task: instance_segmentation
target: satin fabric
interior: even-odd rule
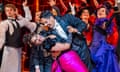
[[[74,51],[70,50],[71,51],[68,51],[62,54],[58,59],[53,62],[52,67],[52,72],[89,72],[87,68],[84,63],[83,63],[79,57]]]

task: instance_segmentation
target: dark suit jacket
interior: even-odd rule
[[[67,14],[61,17],[55,17],[55,18],[61,26],[66,33],[68,34],[67,26],[71,26],[78,29],[79,32],[81,32],[85,30],[86,26],[86,24],[78,18],[70,14]]]

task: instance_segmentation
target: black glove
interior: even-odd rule
[[[43,48],[47,50],[48,51],[50,51],[52,47],[56,44],[57,39],[56,38],[52,39],[51,38],[47,38],[43,43]]]

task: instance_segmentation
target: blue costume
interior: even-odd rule
[[[101,19],[97,19],[95,23],[94,32],[92,44],[91,43],[90,49],[92,58],[96,66],[97,67],[95,67],[93,72],[120,72],[119,67],[118,69],[118,64],[116,55],[115,54],[115,50],[114,50],[115,48],[111,45],[107,43],[106,38],[107,35],[112,32],[112,24],[106,25],[105,30],[103,27],[102,29],[104,22],[106,22],[109,20],[106,18],[99,18]]]

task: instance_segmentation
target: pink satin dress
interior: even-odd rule
[[[79,56],[78,57],[77,53],[71,50],[69,51],[68,51],[62,54],[58,59],[53,62],[52,67],[52,72],[89,72],[86,66],[81,60]]]

